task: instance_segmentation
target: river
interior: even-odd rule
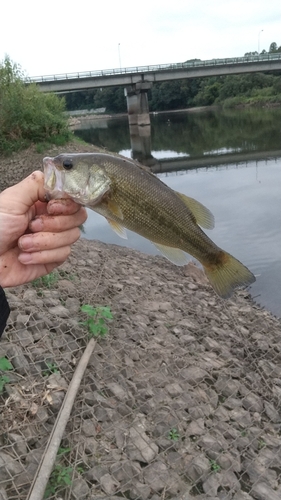
[[[232,254],[250,268],[258,279],[249,290],[255,301],[280,317],[281,313],[281,135],[281,109],[248,109],[223,111],[206,109],[198,112],[176,112],[151,115],[151,135],[143,128],[139,130],[139,134],[130,135],[127,116],[111,119],[101,119],[86,122],[75,133],[86,141],[129,157],[140,158],[145,163],[150,165],[161,179],[172,188],[195,198],[209,208],[215,216],[216,226],[212,231],[206,231],[214,242]],[[111,230],[104,218],[89,210],[89,217],[85,227],[85,237],[131,247],[150,254],[158,254],[156,248],[148,241],[129,231],[128,240],[122,240]]]

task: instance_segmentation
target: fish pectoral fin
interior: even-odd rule
[[[215,220],[213,214],[206,207],[196,200],[181,193],[177,192],[176,193],[182,200],[189,209],[193,214],[196,220],[197,224],[206,229],[213,229],[215,225]]]
[[[122,224],[120,224],[120,223],[108,218],[106,218],[106,219],[114,232],[120,237],[124,239],[127,239],[127,235],[126,230]]]
[[[122,220],[123,220],[124,217],[121,209],[118,204],[114,201],[110,199],[107,202],[107,206],[109,211],[115,216]]]
[[[164,256],[170,261],[175,264],[175,265],[180,266],[186,265],[189,261],[189,260],[186,254],[181,250],[177,248],[167,246],[153,242],[152,242],[155,246],[161,253]]]

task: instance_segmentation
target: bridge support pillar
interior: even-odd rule
[[[129,120],[129,125],[136,125],[141,126],[150,125],[150,120],[148,104],[147,91],[151,88],[152,84],[151,82],[140,82],[130,85],[125,88],[125,94],[127,101],[128,116]]]
[[[151,154],[151,128],[147,92],[152,86],[152,82],[139,82],[131,85],[125,88],[125,94],[127,101],[128,116],[132,153],[132,157],[145,165],[151,166],[158,162]]]

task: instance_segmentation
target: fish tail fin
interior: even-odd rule
[[[220,250],[219,261],[216,265],[203,264],[205,272],[212,286],[218,295],[223,298],[229,298],[237,287],[248,286],[255,281],[255,277],[248,268],[235,258],[226,252]]]

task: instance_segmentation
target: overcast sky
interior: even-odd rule
[[[31,76],[112,68],[126,67],[181,62],[193,58],[208,59],[241,56],[248,51],[267,49],[272,41],[281,46],[281,0],[118,0],[50,0],[43,2],[32,0],[4,0],[1,5],[0,36],[0,61],[7,55]]]

